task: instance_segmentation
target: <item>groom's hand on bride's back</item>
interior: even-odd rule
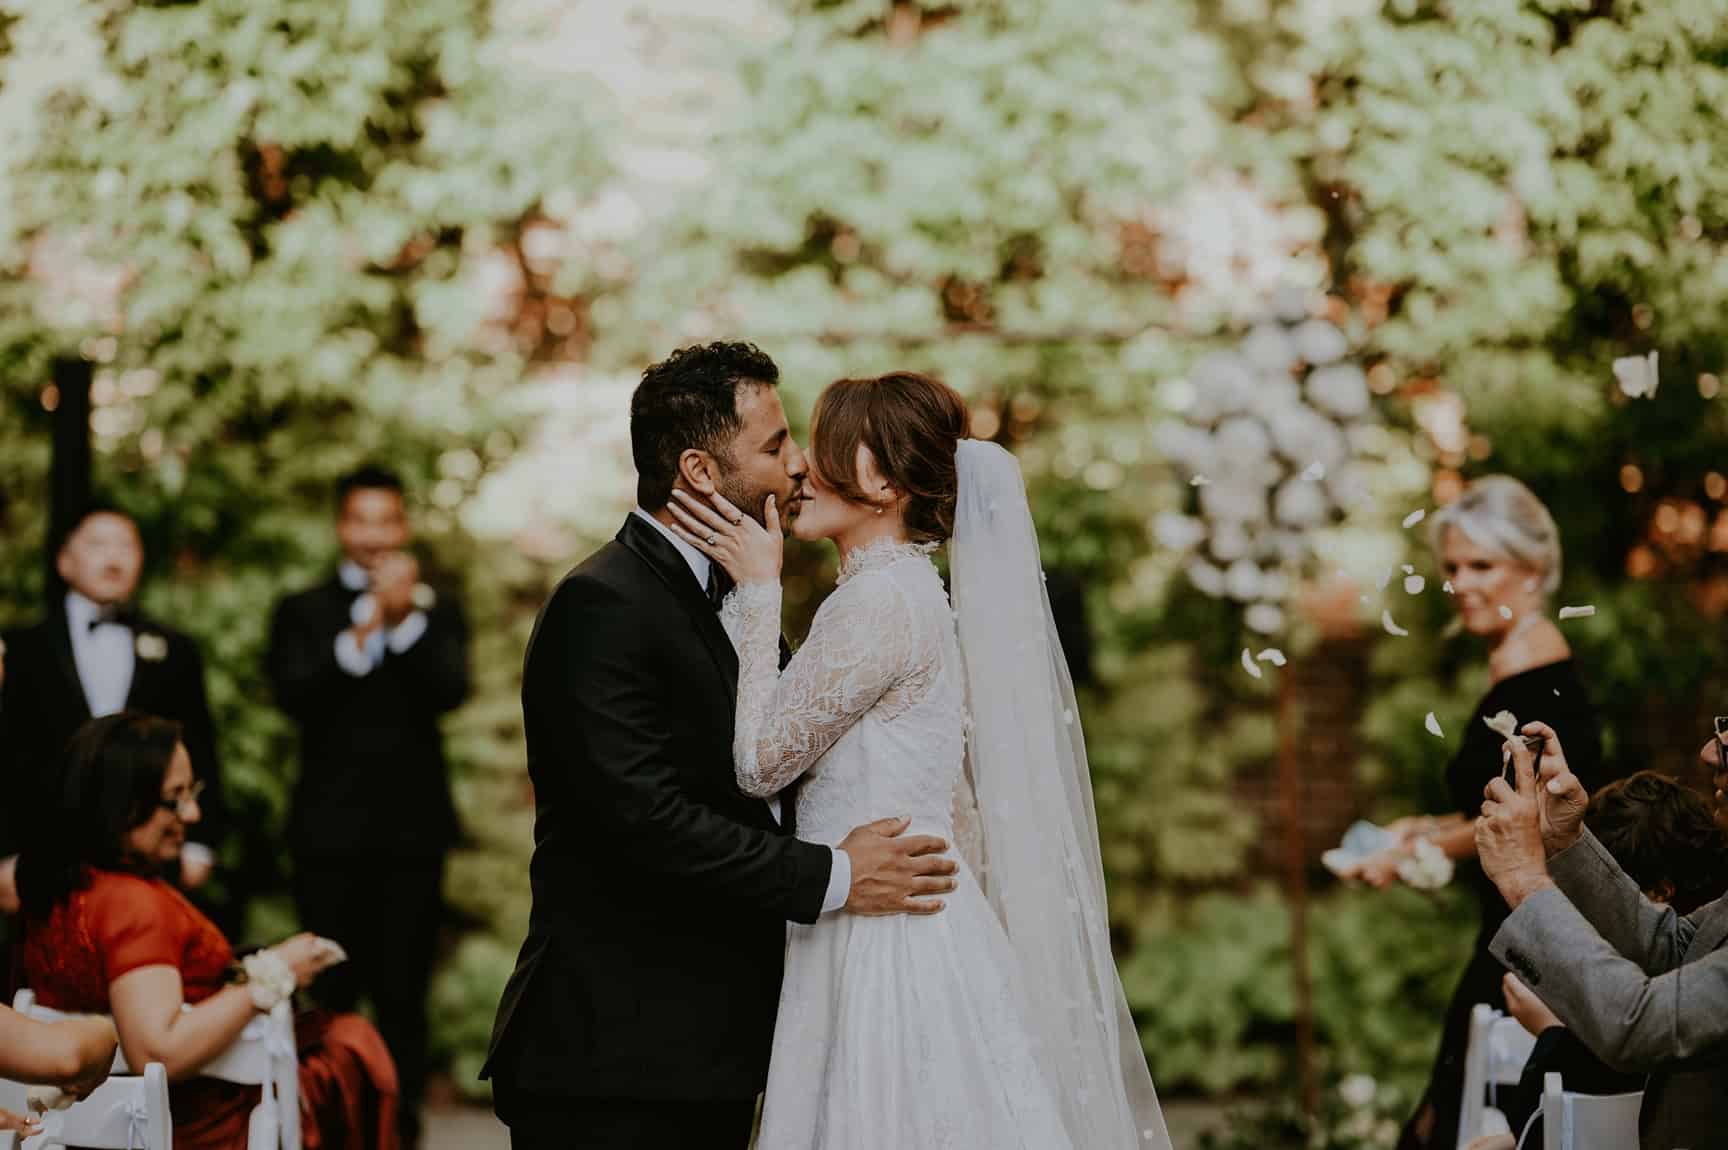
[[[939,896],[955,890],[958,864],[946,855],[949,845],[943,838],[928,835],[902,836],[911,821],[905,817],[880,820],[854,829],[838,846],[849,856],[853,875],[845,910],[862,915],[933,914],[944,908]]]

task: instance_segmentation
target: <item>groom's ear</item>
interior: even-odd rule
[[[712,495],[717,489],[718,468],[715,460],[708,452],[692,448],[682,452],[679,458],[678,469],[679,484],[691,493],[703,496]]]

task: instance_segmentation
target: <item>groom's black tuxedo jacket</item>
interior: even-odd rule
[[[40,622],[6,636],[5,679],[0,691],[0,787],[9,798],[2,806],[11,815],[0,828],[0,855],[17,851],[25,828],[21,822],[47,798],[44,792],[59,780],[66,744],[91,715],[74,656],[66,608],[55,602]],[[191,838],[218,847],[227,829],[220,764],[205,684],[203,658],[194,639],[140,615],[131,615],[126,622],[135,636],[159,640],[152,657],[136,656],[125,708],[177,721],[197,778],[207,787],[200,801],[202,819]]]
[[[522,692],[529,763],[536,804],[530,929],[499,1009],[484,1076],[506,1089],[582,1096],[648,1099],[750,1098],[764,1086],[781,980],[786,921],[814,922],[824,899],[833,857],[827,848],[797,841],[762,802],[738,791],[731,762],[737,658],[713,608],[682,557],[652,526],[632,516],[614,540],[567,575],[542,609],[528,647]]]

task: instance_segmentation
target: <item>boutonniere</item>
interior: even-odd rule
[[[437,601],[437,595],[432,587],[424,583],[417,583],[411,590],[411,602],[415,608],[424,611],[430,611],[435,605]]]
[[[165,636],[149,633],[138,633],[135,639],[135,650],[138,657],[149,662],[159,662],[166,658],[168,651],[168,644]]]

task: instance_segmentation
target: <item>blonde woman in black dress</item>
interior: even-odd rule
[[[1430,540],[1451,589],[1460,628],[1487,645],[1490,686],[1463,730],[1461,744],[1447,771],[1450,811],[1402,819],[1392,825],[1401,843],[1363,862],[1355,876],[1379,888],[1390,885],[1418,839],[1429,839],[1460,864],[1459,879],[1475,885],[1481,902],[1481,926],[1472,955],[1447,1010],[1441,1044],[1426,1093],[1400,1136],[1399,1150],[1449,1150],[1456,1145],[1469,1014],[1479,1001],[1505,1010],[1501,967],[1488,951],[1489,943],[1509,909],[1475,863],[1474,825],[1487,782],[1501,772],[1503,738],[1483,722],[1501,711],[1511,712],[1519,722],[1544,721],[1560,735],[1575,771],[1591,791],[1604,783],[1598,723],[1568,643],[1553,620],[1550,605],[1561,579],[1562,549],[1552,517],[1538,498],[1516,479],[1498,474],[1473,481],[1456,501],[1431,517]]]

